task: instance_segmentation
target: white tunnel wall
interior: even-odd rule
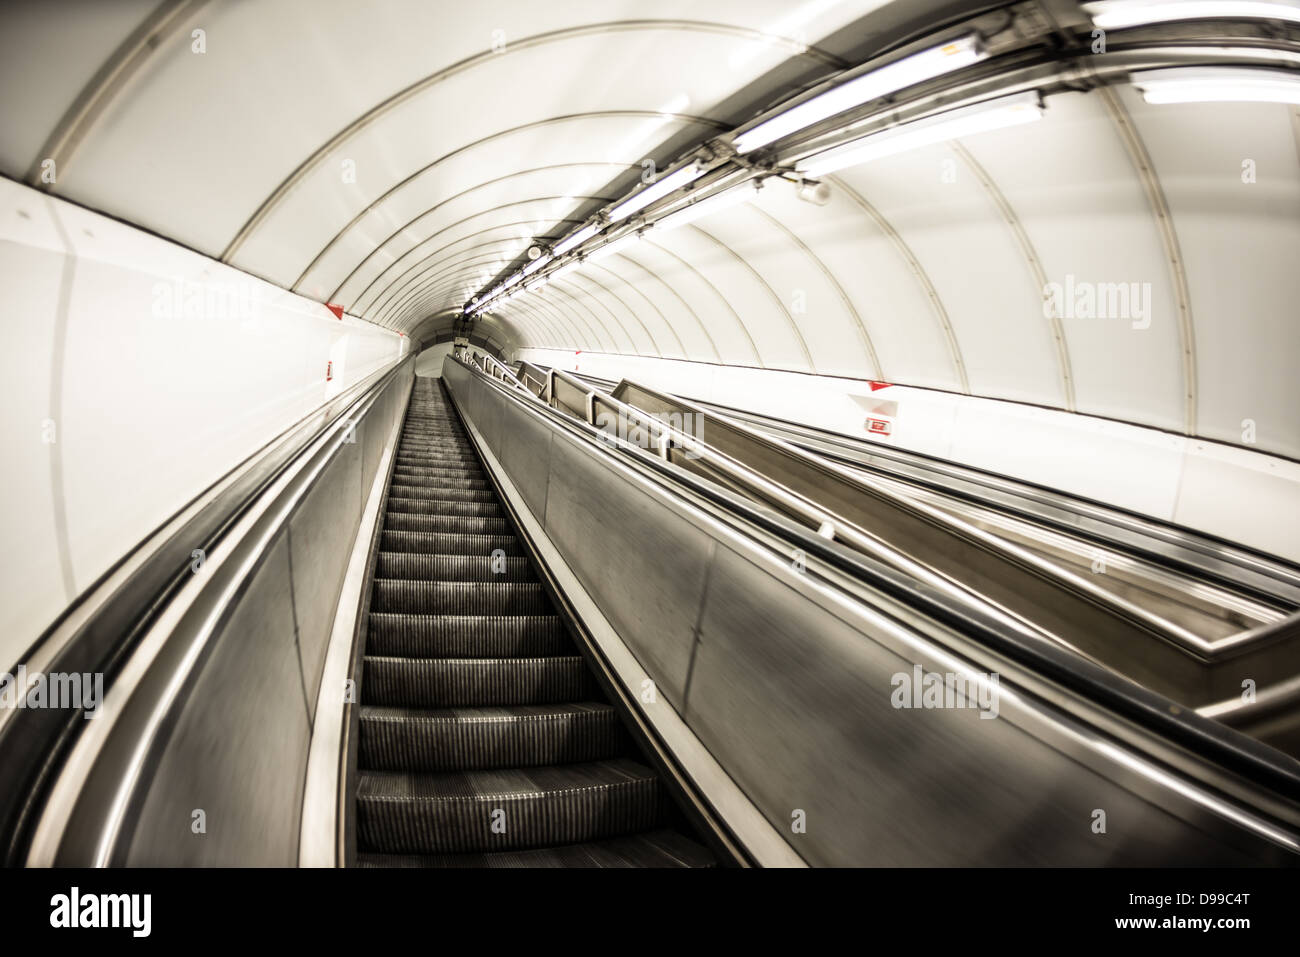
[[[1157,431],[1152,444],[1207,438],[1239,452],[1300,459],[1300,322],[1300,110],[1279,104],[1148,105],[1130,86],[1048,95],[1041,121],[908,152],[829,175],[831,202],[822,208],[797,201],[789,184],[774,179],[751,201],[675,229],[650,228],[639,242],[508,302],[478,327],[504,346],[728,367],[842,377],[1024,404],[1011,420],[1041,425],[998,433],[1009,472],[1079,482],[1074,468],[1046,469],[1033,445],[1063,449],[1103,418]],[[583,0],[552,6],[493,0],[446,15],[441,5],[382,0],[367,5],[266,0],[261,3],[196,5],[160,31],[78,134],[47,190],[146,227],[309,297],[342,303],[352,314],[426,341],[449,332],[468,299],[517,266],[530,243],[561,238],[652,162],[660,170],[698,144],[861,58],[866,38],[915,34],[983,4],[958,0],[717,0],[711,3]],[[34,182],[53,133],[94,74],[61,64],[104,64],[156,5],[88,3],[74,29],[35,15],[0,34],[0,76],[7,135],[0,152],[5,175]],[[1152,500],[1129,488],[1135,509],[1170,516],[1196,500],[1180,452],[1152,473]],[[1099,295],[1132,288],[1138,297],[1119,315],[1044,309],[1051,288]],[[1288,462],[1245,454],[1268,475]],[[383,49],[382,61],[353,62],[357,50]],[[288,57],[277,39],[289,31],[302,40]]]
[[[1043,122],[911,152],[849,169],[831,178],[833,199],[825,208],[799,202],[783,182],[769,185],[752,200],[669,231],[649,230],[643,240],[566,278],[576,284],[612,273],[640,286],[623,304],[654,332],[658,349],[616,349],[592,335],[574,334],[564,345],[591,351],[681,358],[895,382],[1076,411],[1296,457],[1300,452],[1300,380],[1292,373],[1300,343],[1293,303],[1300,300],[1300,258],[1300,142],[1293,108],[1269,104],[1221,104],[1155,108],[1127,90],[1111,99],[1099,92],[1052,97]],[[1122,284],[1135,295],[1123,315],[1088,315],[1077,296],[1090,286],[1103,310],[1107,284]],[[1118,130],[1118,114],[1135,125],[1157,174],[1143,181]],[[1054,283],[1076,293],[1077,314],[1044,315],[1044,289]],[[1153,202],[1167,204],[1174,232],[1172,247],[1153,213]],[[562,316],[578,317],[582,304],[556,301],[542,290]],[[1243,159],[1255,160],[1256,181],[1242,182]],[[499,308],[507,322],[531,293]],[[1215,131],[1230,130],[1229,147]]]
[[[1258,452],[1098,418],[1016,403],[908,387],[797,373],[672,360],[559,350],[523,349],[515,358],[612,380],[625,378],[684,397],[749,411],[932,456],[1049,487],[1198,530],[1300,562],[1300,463]],[[893,431],[887,438],[867,432],[867,417],[885,418]],[[873,410],[892,406],[888,413]]]
[[[0,514],[6,548],[0,564],[0,671],[13,664],[71,600],[203,489],[324,401],[401,357],[409,340],[351,316],[338,320],[326,308],[140,230],[0,179],[0,289],[7,341],[1,362],[6,491]]]

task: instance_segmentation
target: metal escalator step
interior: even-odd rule
[[[467,439],[426,439],[416,440],[408,437],[400,443],[397,450],[398,454],[427,455],[441,455],[464,458],[474,458],[473,447]]]
[[[629,741],[613,707],[603,703],[583,702],[552,705],[434,710],[367,706],[360,709],[358,767],[370,770],[409,771],[484,770],[594,761],[619,756],[629,747]]]
[[[553,610],[548,597],[541,584],[535,581],[424,581],[402,579],[375,578],[371,606],[372,611],[412,614],[511,615],[547,614]]]
[[[431,487],[441,490],[492,490],[486,477],[480,478],[442,478],[432,485],[421,482],[414,482],[402,480],[403,476],[398,475],[393,477],[391,489],[400,489],[410,487],[427,489]],[[390,495],[396,494],[390,490]]]
[[[461,479],[481,479],[486,477],[479,465],[458,466],[449,464],[445,465],[421,465],[408,463],[400,460],[394,466],[394,478],[405,477],[405,481],[413,481],[420,484],[437,485],[442,478]]]
[[[387,508],[389,512],[481,516],[493,517],[502,515],[501,507],[493,501],[451,501],[434,499],[390,497],[387,501]]]
[[[385,530],[381,532],[380,548],[384,551],[450,555],[489,555],[500,548],[507,556],[520,556],[525,554],[524,545],[512,534],[487,534],[444,532],[425,532]]]
[[[520,657],[539,658],[574,654],[574,647],[557,615],[502,616],[422,615],[373,613],[368,616],[367,653],[378,656],[425,658],[499,658]]]
[[[443,452],[471,456],[473,447],[467,437],[441,436],[415,436],[407,435],[399,443],[399,451],[421,452],[437,454]]]
[[[504,851],[587,842],[662,826],[667,805],[655,772],[633,761],[620,759],[562,766],[486,771],[417,773],[359,772],[357,795],[357,838],[359,851],[406,854]]]
[[[384,579],[402,579],[426,582],[531,582],[537,580],[529,561],[523,557],[497,556],[435,555],[380,551],[375,571],[376,577]]]
[[[497,502],[497,497],[490,487],[447,488],[444,482],[434,486],[398,482],[395,478],[389,490],[389,498],[416,498],[449,501],[462,501]]]
[[[384,528],[399,531],[447,532],[473,534],[508,534],[513,531],[509,523],[504,517],[429,515],[389,512],[384,517]]]
[[[480,472],[483,466],[476,460],[464,460],[444,458],[428,458],[412,456],[408,454],[402,454],[397,457],[395,467],[399,469],[405,468],[410,469],[455,471],[471,470]]]
[[[674,831],[658,830],[602,841],[510,852],[426,855],[359,854],[357,864],[363,868],[697,868],[715,867],[717,862],[708,850]]]
[[[364,704],[432,708],[543,704],[585,700],[596,695],[595,683],[580,656],[489,659],[398,658],[367,655],[364,661],[362,699]]]

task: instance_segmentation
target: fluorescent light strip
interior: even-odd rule
[[[1215,102],[1266,102],[1300,104],[1300,72],[1274,70],[1230,68],[1194,68],[1188,67],[1137,72],[1132,75],[1132,84],[1143,93],[1145,101],[1152,104]]]
[[[1300,4],[1291,2],[1268,2],[1264,0],[1100,0],[1082,5],[1096,27],[1104,29],[1118,29],[1164,22],[1200,19],[1269,19],[1300,22]]]
[[[543,267],[551,261],[552,257],[544,255],[535,260],[523,269],[523,275],[527,277]]]
[[[653,226],[656,231],[667,231],[722,210],[756,198],[757,192],[750,183],[744,183],[720,193],[708,197],[654,222]]]
[[[639,234],[632,233],[617,240],[603,245],[595,250],[586,257],[586,262],[595,262],[615,254],[633,243],[639,241]]]
[[[548,280],[555,280],[575,270],[581,265],[580,261],[575,259],[548,275]]]
[[[554,255],[560,255],[581,244],[596,234],[601,228],[599,224],[591,224],[580,229],[557,244],[554,249]]]
[[[611,221],[617,222],[661,198],[692,182],[703,174],[703,170],[698,169],[693,163],[659,179],[614,208],[610,214]]]
[[[805,159],[798,163],[799,171],[809,176],[818,177],[846,168],[927,145],[1038,120],[1042,114],[1037,93],[1032,91],[987,101],[881,131]]]
[[[732,144],[739,153],[744,154],[830,117],[910,86],[971,65],[986,58],[987,54],[980,50],[973,34],[893,62],[833,88],[770,119],[736,137]]]

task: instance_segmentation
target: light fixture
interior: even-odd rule
[[[1142,92],[1146,102],[1153,104],[1212,102],[1274,102],[1300,105],[1300,71],[1235,68],[1204,68],[1188,67],[1162,69],[1133,73],[1131,83]]]
[[[657,231],[667,231],[706,216],[755,198],[757,187],[744,183],[696,202],[655,222],[653,228]]]
[[[585,262],[595,262],[618,253],[639,240],[639,233],[634,232],[600,246],[586,257]]]
[[[528,276],[542,268],[551,261],[552,257],[548,256],[543,256],[534,260],[530,264],[523,269],[523,275]]]
[[[733,145],[737,152],[744,154],[833,116],[897,91],[973,64],[987,57],[974,35],[968,35],[901,59],[859,76],[808,100],[742,133],[734,139]]]
[[[527,252],[527,256],[529,260],[536,260],[541,257],[544,251],[542,246],[538,244],[533,244],[528,247]]]
[[[795,185],[795,194],[798,199],[817,206],[825,206],[831,198],[831,190],[828,184],[814,180],[800,180]]]
[[[1031,91],[986,101],[904,124],[869,135],[807,158],[798,162],[798,172],[806,176],[818,177],[849,167],[923,146],[984,132],[1035,121],[1041,118],[1042,110],[1037,92]]]
[[[601,229],[600,225],[595,223],[584,227],[573,233],[554,246],[554,255],[560,255],[581,244],[596,234]]]
[[[580,260],[575,259],[546,276],[547,280],[555,280],[577,269],[581,264]]]
[[[614,208],[610,213],[610,220],[616,222],[626,218],[637,211],[699,178],[704,171],[699,164],[693,162],[688,165],[660,178]]]
[[[1082,4],[1096,27],[1104,29],[1120,29],[1156,23],[1200,19],[1270,19],[1300,22],[1300,5],[1292,2],[1271,2],[1267,0],[1100,0]]]

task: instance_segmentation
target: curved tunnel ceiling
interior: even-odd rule
[[[0,48],[5,87],[3,171],[154,231],[309,297],[343,304],[351,313],[429,341],[445,335],[469,299],[509,273],[535,240],[554,242],[636,187],[646,159],[663,168],[689,150],[929,25],[990,4],[863,0],[713,0],[709,3],[489,3],[455,8],[423,3],[90,3],[73,18],[5,11],[32,21],[0,32],[26,49]],[[655,230],[477,319],[479,339],[504,348],[540,347],[641,355],[879,380],[1061,408],[1241,445],[1249,421],[1259,448],[1300,457],[1300,392],[1293,366],[1300,355],[1300,111],[1283,103],[1148,104],[1131,85],[1054,92],[1039,122],[926,146],[833,173],[826,206],[801,202],[791,184],[772,178],[746,201],[672,230]],[[1125,316],[1060,315],[1044,308],[1045,288],[1131,284],[1136,299]],[[41,184],[41,161],[57,160],[57,182]],[[284,36],[298,37],[297,56],[285,58]]]

